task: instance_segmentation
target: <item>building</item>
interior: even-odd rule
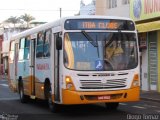
[[[140,58],[141,58],[141,85],[142,90],[150,91],[148,90],[156,91],[160,92],[160,54],[157,53],[160,53],[160,0],[97,0],[96,3],[96,14],[99,15],[115,16],[128,17],[132,18],[135,21],[138,32],[140,49],[141,54]]]
[[[96,0],[92,0],[92,2],[90,4],[86,5],[84,4],[83,0],[81,0],[80,7],[80,15],[95,15],[95,9],[96,7],[95,6]]]
[[[28,28],[26,24],[20,25],[22,24],[16,24],[14,27],[12,24],[4,22],[0,24],[0,75],[2,75],[7,72],[8,66],[8,59],[9,45],[9,41],[12,35],[13,36],[15,34],[19,33],[30,28],[46,23],[46,22],[35,21],[35,20],[31,22],[29,28]]]
[[[4,73],[7,73],[8,69],[8,59],[9,45],[9,41],[12,35],[16,34],[25,30],[27,29],[25,28],[19,28],[19,27],[17,28],[3,27],[2,31],[1,29],[0,40],[0,55],[1,55],[0,59],[1,57],[0,62],[1,62],[0,73],[2,75],[4,75]]]
[[[160,48],[160,0],[130,0],[130,16],[136,23],[137,28],[139,35],[139,39],[141,54],[141,60],[142,60],[141,64],[141,68],[142,86],[143,84],[142,89],[147,90],[151,90],[160,92]]]
[[[103,15],[114,16],[129,17],[130,17],[129,12],[129,0],[97,0],[96,3],[96,15]]]
[[[9,45],[9,40],[5,41],[3,41],[2,44],[2,54],[1,52],[2,56],[3,70],[4,71],[2,72],[7,74],[8,70],[8,59]]]

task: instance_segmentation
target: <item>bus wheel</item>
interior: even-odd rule
[[[120,103],[117,102],[113,103],[105,103],[107,109],[110,110],[116,110],[118,108],[119,104]]]
[[[53,103],[52,98],[51,90],[48,95],[48,104],[51,111],[51,112],[55,113],[59,111],[59,105],[55,103]]]
[[[24,93],[23,85],[21,84],[20,83],[19,90],[19,95],[21,103],[26,103],[28,100],[28,95],[27,97]]]

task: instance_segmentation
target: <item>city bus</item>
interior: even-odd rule
[[[135,24],[132,20],[128,18],[108,16],[76,16],[61,18],[59,20],[41,25],[27,30],[17,34],[11,37],[9,53],[9,66],[8,77],[10,88],[19,94],[21,103],[25,103],[30,99],[38,99],[47,100],[50,108],[52,112],[56,112],[61,104],[63,105],[84,104],[101,103],[105,103],[106,107],[110,109],[116,109],[121,102],[139,101],[140,91],[140,73],[139,50],[138,45],[137,32],[135,28]]]

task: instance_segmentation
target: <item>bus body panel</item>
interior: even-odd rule
[[[75,91],[65,90],[63,89],[62,91],[63,95],[62,99],[63,97],[63,103],[61,104],[67,104],[65,105],[72,104],[84,104],[99,103],[116,102],[129,102],[138,101],[141,99],[139,98],[140,92],[140,87],[138,87],[134,88],[125,90],[109,91],[105,91],[89,92],[83,92]],[[68,97],[69,96],[71,97]]]

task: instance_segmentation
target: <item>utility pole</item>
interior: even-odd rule
[[[61,19],[62,12],[62,8],[60,8],[60,17]]]

